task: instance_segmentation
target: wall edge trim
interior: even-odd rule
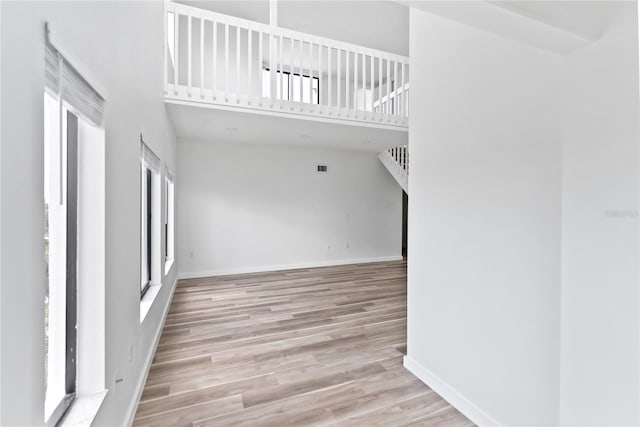
[[[366,258],[349,259],[343,260],[320,261],[288,264],[253,267],[247,267],[232,269],[225,269],[204,271],[188,272],[178,272],[177,279],[185,279],[242,274],[265,272],[306,268],[324,267],[345,265],[354,264],[369,263],[391,261],[399,261],[404,258],[398,254],[393,256],[389,256]]]
[[[132,426],[136,411],[143,392],[157,347],[159,343],[173,297],[175,290],[177,286],[178,278],[176,277],[173,282],[169,297],[163,311],[162,319],[156,332],[153,344],[149,352],[146,357],[144,365],[144,373],[136,385],[134,392],[134,396],[135,396],[127,410],[125,421],[127,426]]]
[[[480,408],[459,393],[450,385],[444,381],[410,357],[405,355],[403,359],[403,363],[404,367],[425,384],[478,426],[504,426],[500,423]]]

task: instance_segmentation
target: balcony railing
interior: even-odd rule
[[[174,100],[276,111],[286,113],[318,116],[397,127],[406,127],[408,123],[409,71],[409,58],[385,52],[221,14],[168,1],[166,5],[165,33],[166,37],[165,62],[165,98]]]

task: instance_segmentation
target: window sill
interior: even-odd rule
[[[75,400],[60,424],[61,427],[90,427],[98,413],[101,406],[107,394],[108,390],[104,390],[99,392],[91,394],[81,395]]]
[[[156,283],[151,283],[148,289],[144,295],[140,302],[140,323],[142,323],[146,317],[152,306],[154,301],[159,293],[162,284]]]
[[[164,271],[165,273],[165,277],[168,275],[174,263],[174,258],[170,258],[172,259],[167,259],[165,262],[165,267]]]

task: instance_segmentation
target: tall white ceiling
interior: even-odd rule
[[[513,1],[497,0],[490,3],[540,22],[572,33],[584,38],[596,40],[614,23],[616,14],[622,13],[625,3],[634,3],[616,0],[596,1],[557,1],[541,0]]]
[[[597,39],[614,24],[617,16],[628,11],[629,3],[636,5],[634,0],[427,0],[279,0],[278,12],[279,25],[286,28],[409,56],[409,6],[426,11],[545,49],[561,53],[567,53]],[[264,23],[269,23],[269,0],[177,0],[182,3]]]
[[[278,26],[290,29],[407,56],[409,52],[409,8],[396,2],[379,0],[310,0],[306,1],[280,0],[278,4]],[[231,1],[227,0],[177,0],[181,3],[238,17],[269,24],[269,0],[261,0]]]
[[[563,1],[533,0],[502,0],[480,1],[436,0],[424,1],[398,0],[400,3],[503,36],[547,50],[559,53],[568,53],[596,40],[614,25],[619,15],[629,12],[629,7],[636,4],[635,0],[626,1],[622,0],[567,0]]]

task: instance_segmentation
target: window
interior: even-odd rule
[[[290,101],[317,104],[319,104],[319,78],[290,72],[277,70],[275,73],[276,83],[276,99]],[[262,74],[262,96],[266,98],[271,98],[271,72],[269,68],[264,68]]]
[[[160,267],[159,263],[160,257],[160,187],[159,158],[142,142],[141,177],[141,256],[140,297],[143,297],[151,285],[160,283]]]
[[[104,100],[66,60],[50,42],[47,35],[45,48],[44,137],[43,145],[44,159],[44,257],[46,269],[46,282],[44,303],[45,383],[44,422],[48,425],[57,425],[72,405],[78,393],[91,394],[104,390],[104,178],[104,130],[101,126]]]
[[[167,168],[165,179],[165,216],[164,229],[165,251],[164,257],[165,259],[165,275],[168,273],[173,263],[174,257],[174,223],[175,225],[174,217],[175,213],[174,190],[174,178],[172,173]]]
[[[64,108],[60,112],[57,101],[46,93],[44,102],[45,120],[45,194],[45,254],[47,277],[45,300],[45,367],[46,383],[45,406],[45,420],[49,424],[55,424],[60,420],[75,398],[76,388],[76,367],[77,259],[78,119],[76,115]]]

